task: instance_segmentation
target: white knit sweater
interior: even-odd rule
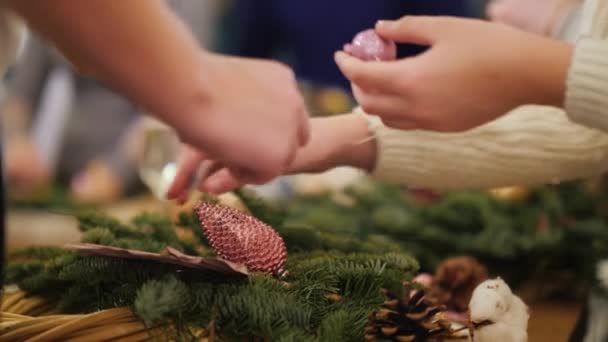
[[[495,121],[468,132],[451,134],[416,131],[402,131],[386,128],[374,117],[368,116],[372,129],[377,137],[378,157],[373,175],[378,179],[439,190],[460,189],[479,189],[501,186],[553,183],[601,174],[608,170],[608,135],[604,132],[608,130],[608,0],[587,0],[581,20],[575,55],[568,78],[565,111],[553,107],[530,106],[519,108]]]

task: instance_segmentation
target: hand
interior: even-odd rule
[[[493,21],[504,23],[524,30],[533,33],[549,36],[553,36],[560,27],[564,19],[573,8],[582,1],[578,0],[536,0],[532,1],[526,0],[493,0],[487,7],[488,17]]]
[[[200,101],[195,101],[185,109],[187,114],[170,122],[176,129],[181,139],[190,146],[185,148],[178,164],[178,173],[169,193],[169,198],[180,198],[187,192],[190,180],[197,171],[201,162],[205,160],[212,160],[217,171],[242,183],[262,184],[286,172],[294,157],[297,149],[307,143],[309,137],[308,116],[291,70],[277,62],[207,55],[205,61],[204,84]],[[212,192],[222,192],[223,188],[212,186],[213,182],[209,181],[201,185],[201,190]]]
[[[316,118],[311,120],[311,135],[310,142],[305,146],[299,149],[291,165],[285,170],[284,174],[290,174],[316,172],[322,172],[340,166],[352,166],[371,171],[375,162],[376,147],[374,139],[369,139],[369,133],[366,120],[356,113],[324,118]],[[202,175],[198,186],[201,191],[213,193],[225,193],[248,183],[244,180],[234,176],[229,170],[222,168],[221,164],[213,161],[208,165],[209,169]],[[204,158],[192,147],[184,146],[178,162],[180,171],[177,176],[173,188],[181,188],[181,184],[188,184],[193,171],[197,169]],[[179,197],[179,202],[184,202],[187,198],[185,193],[174,192],[173,197]],[[191,172],[184,172],[180,170],[188,170]]]
[[[400,20],[379,22],[375,29],[383,38],[403,43],[412,43],[431,46],[429,50],[418,56],[390,62],[364,62],[339,51],[336,55],[336,62],[347,78],[351,80],[356,99],[365,111],[380,116],[387,126],[404,129],[418,128],[439,131],[463,131],[492,120],[523,104],[563,105],[567,72],[571,59],[572,49],[570,45],[516,30],[503,25],[476,20],[439,17],[405,17]]]

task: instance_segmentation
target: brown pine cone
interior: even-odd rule
[[[430,292],[435,297],[450,310],[461,312],[466,311],[474,289],[481,283],[488,279],[488,275],[487,268],[474,258],[467,256],[449,258],[438,266]]]

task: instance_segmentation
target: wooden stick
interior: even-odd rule
[[[79,330],[101,325],[105,322],[113,322],[113,321],[134,315],[128,308],[117,308],[97,312],[86,316],[76,320],[69,321],[46,332],[30,340],[30,342],[39,342],[59,339],[63,336],[65,336]]]
[[[133,323],[114,324],[83,330],[69,336],[66,336],[63,340],[67,342],[78,342],[101,341],[114,340],[121,337],[135,334],[146,330],[145,326],[140,322],[131,322]]]
[[[23,314],[27,314],[31,311],[36,308],[44,305],[49,302],[45,298],[36,296],[37,297],[30,297],[21,301],[12,308],[13,313]]]
[[[17,291],[17,292],[9,294],[4,294],[4,297],[2,302],[0,306],[0,311],[5,312],[9,312],[11,311],[7,309],[17,302],[26,297],[26,293],[22,291]]]
[[[64,318],[55,318],[37,321],[38,322],[31,322],[37,319],[33,319],[29,322],[22,322],[14,325],[19,327],[11,330],[11,331],[7,333],[3,332],[0,338],[0,342],[12,342],[24,340],[30,340],[30,338],[35,338],[41,334],[43,334],[51,328],[73,320],[73,318],[68,317]]]

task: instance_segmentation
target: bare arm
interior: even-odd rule
[[[200,48],[188,30],[168,9],[161,0],[140,0],[118,1],[94,0],[58,0],[48,1],[26,0],[10,0],[7,4],[28,22],[29,26],[56,45],[76,66],[79,70],[103,81],[123,92],[170,124],[174,124],[180,118],[172,117],[172,113],[182,112],[175,105],[184,104],[201,97],[202,81],[195,70],[201,69],[202,55]]]

